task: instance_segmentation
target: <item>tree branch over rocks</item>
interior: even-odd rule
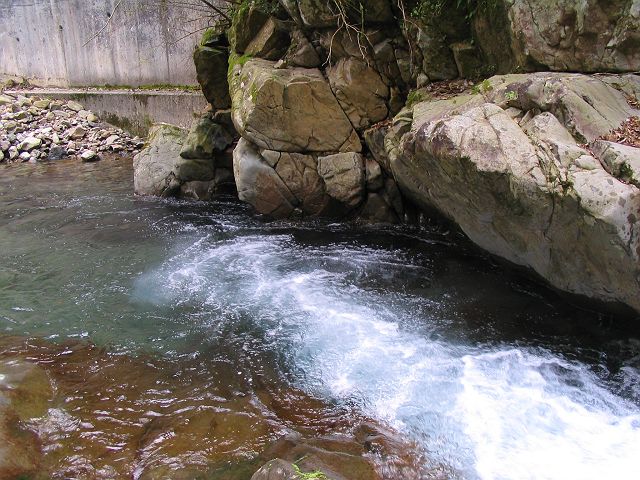
[[[213,25],[218,25],[225,29],[230,27],[234,13],[241,4],[242,0],[129,0],[140,4],[144,4],[156,7],[164,6],[184,9],[190,11],[198,11],[206,14],[198,20],[208,18]],[[118,0],[103,26],[90,37],[82,46],[85,47],[94,40],[102,35],[109,26],[114,21],[114,17],[125,0]],[[201,32],[204,28],[200,28],[189,32],[181,37],[180,40],[194,34]]]

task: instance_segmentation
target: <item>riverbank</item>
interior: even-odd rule
[[[139,137],[133,137],[122,130],[102,122],[93,112],[84,109],[83,105],[73,100],[65,101],[46,98],[34,98],[2,92],[0,96],[0,162],[13,163],[55,161],[67,158],[74,158],[87,162],[99,160],[101,155],[106,154],[135,155],[144,145],[144,141]]]

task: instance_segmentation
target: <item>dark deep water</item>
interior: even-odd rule
[[[418,444],[429,465],[444,465],[451,478],[514,479],[637,478],[640,447],[640,323],[580,310],[516,272],[496,264],[454,234],[436,228],[396,227],[376,228],[320,223],[266,222],[232,199],[209,204],[133,197],[130,160],[106,160],[97,164],[65,163],[0,167],[0,329],[0,387],[16,358],[48,365],[56,400],[28,425],[42,439],[49,469],[77,478],[134,478],[150,466],[214,471],[217,464],[248,462],[287,428],[316,434],[361,416],[383,422]],[[209,429],[215,413],[215,433]]]

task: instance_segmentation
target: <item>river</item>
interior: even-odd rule
[[[440,226],[369,227],[318,222],[267,222],[231,198],[208,203],[134,197],[130,159],[110,159],[96,164],[60,163],[0,167],[0,359],[41,363],[55,386],[45,412],[26,424],[40,438],[45,458],[44,466],[53,478],[139,478],[146,467],[206,472],[214,479],[223,464],[244,479],[257,467],[253,459],[284,431],[296,430],[315,435],[365,418],[389,427],[417,451],[423,473],[437,467],[449,479],[637,479],[640,444],[640,322],[579,309],[535,281],[479,252],[457,233]],[[212,410],[223,416],[229,427],[210,431]]]

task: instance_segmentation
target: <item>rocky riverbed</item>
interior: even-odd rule
[[[144,141],[139,137],[133,137],[120,129],[104,123],[92,112],[84,109],[83,105],[75,101],[52,100],[44,98],[34,98],[3,92],[0,96],[0,162],[15,163],[27,162],[54,161],[74,156],[83,161],[98,161],[101,155],[112,153],[134,155],[144,146]]]

